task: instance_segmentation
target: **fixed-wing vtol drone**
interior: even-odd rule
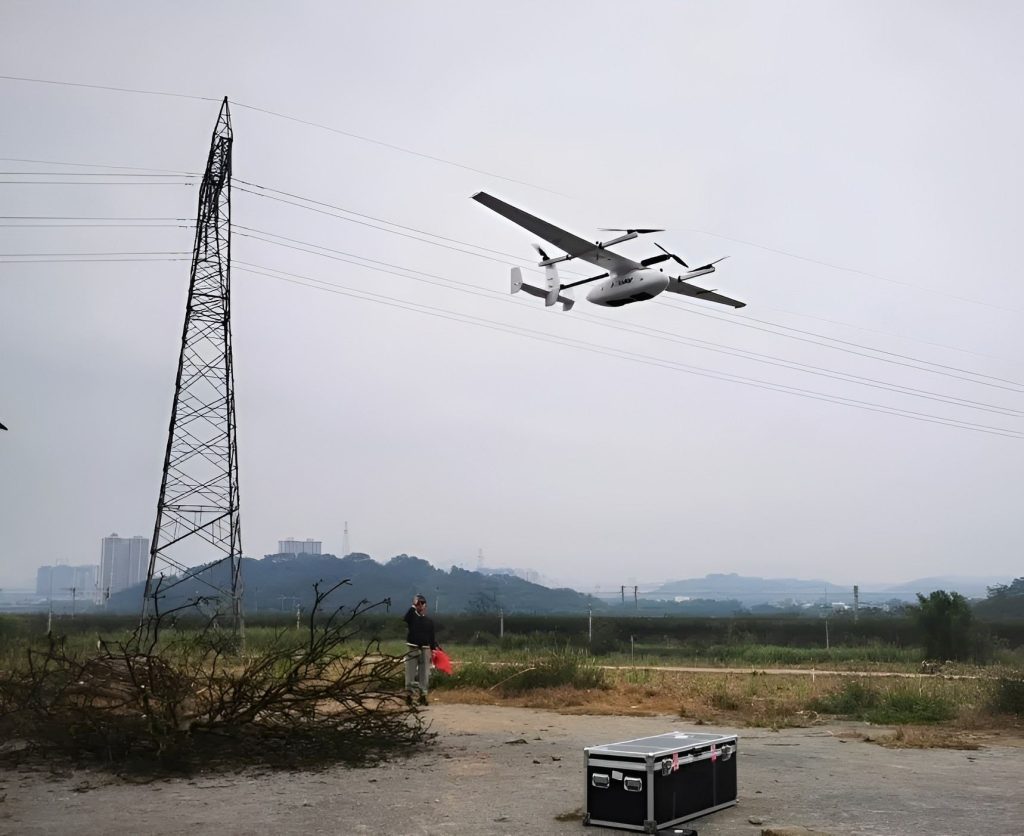
[[[664,231],[651,229],[604,230],[625,233],[613,240],[605,242],[589,242],[484,192],[478,192],[473,199],[564,251],[566,255],[550,259],[541,247],[534,245],[541,257],[539,265],[545,269],[545,288],[536,287],[523,281],[520,267],[512,268],[512,294],[522,291],[544,299],[548,307],[560,301],[567,312],[574,304],[570,288],[593,282],[600,282],[587,295],[587,300],[597,305],[616,307],[653,298],[662,292],[667,291],[739,308],[746,304],[690,283],[691,279],[714,272],[716,264],[723,259],[692,269],[679,257],[656,244],[661,254],[636,261],[609,251],[608,247],[633,239],[642,234]],[[564,284],[560,283],[555,264],[578,258],[605,270],[602,274]],[[665,274],[661,269],[651,269],[654,265],[671,259],[688,271],[676,277]]]

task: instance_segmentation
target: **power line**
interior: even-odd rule
[[[758,303],[760,309],[818,321],[832,325],[836,325],[870,333],[902,340],[972,355],[978,357],[1008,362],[1007,358],[947,344],[873,328],[805,313],[775,307]]]
[[[149,223],[14,223],[0,222],[0,227],[16,229],[21,228],[63,228],[68,229],[85,228],[138,229],[173,228],[192,228],[195,224]]]
[[[9,157],[0,157],[0,161],[11,162],[19,162],[76,167],[135,170],[145,172],[165,172],[175,174],[191,176],[202,176],[201,173],[182,171],[152,167],[143,167],[118,165],[72,162]]]
[[[943,394],[836,370],[821,367],[699,339],[691,337],[684,337],[648,327],[635,327],[626,323],[614,325],[585,314],[581,317],[603,327],[609,327],[684,345],[688,345],[777,367],[790,369],[806,373],[933,401],[1004,415],[1009,417],[1024,416],[1024,411]]]
[[[365,221],[347,217],[312,206],[307,206],[284,198],[252,191],[241,186],[235,186],[234,190],[321,214],[358,225],[364,226],[412,240],[449,250],[504,264],[509,262],[483,253],[474,252],[412,235],[372,224]],[[532,265],[532,259],[491,250],[466,242],[460,241],[376,218],[371,218],[398,228],[412,231],[445,241],[452,241],[499,255]],[[339,207],[331,207],[343,212],[352,211]],[[311,203],[319,203],[305,198],[298,198]],[[369,218],[372,216],[362,215],[361,217]],[[323,207],[330,205],[320,203]]]
[[[182,220],[187,221],[191,218],[157,217],[140,217],[136,216],[126,217],[117,217],[109,215],[0,215],[0,220]]]
[[[46,181],[24,180],[0,180],[0,184],[13,185],[69,185],[88,186],[107,185],[130,186],[181,185],[190,186],[195,185],[195,180],[180,182],[157,181],[153,182],[123,181]]]
[[[60,257],[64,256],[77,257],[100,256],[168,256],[187,255],[187,253],[180,251],[172,251],[168,252],[75,252],[61,253],[57,252],[37,253],[0,253],[0,258],[10,257],[14,258],[49,257]]]
[[[671,307],[697,315],[775,335],[889,363],[945,375],[969,382],[1020,393],[1021,389],[1012,387],[1024,387],[1024,383],[1013,381],[905,355],[807,331],[756,318],[748,315],[738,314],[733,318],[723,317],[688,304],[680,305],[659,298],[658,304],[667,304]],[[838,345],[831,345],[802,337],[784,334],[751,324],[751,322],[758,322],[772,327],[838,343]],[[843,347],[850,346],[884,355],[889,357],[878,357]],[[986,379],[974,380],[951,373],[958,372]],[[917,366],[889,358],[900,358],[924,365]],[[1009,384],[1009,387],[987,382],[986,380]],[[934,365],[934,369],[923,368]]]
[[[236,106],[289,121],[327,131],[425,159],[565,197],[564,194],[536,184],[470,166],[369,137],[249,104],[234,102]],[[682,230],[730,241],[832,269],[853,273],[945,296],[960,301],[1014,313],[1024,313],[1020,309],[1009,308],[894,279],[856,268],[848,267],[742,239],[691,227],[681,227]],[[0,79],[10,81],[74,87],[132,94],[164,96],[203,101],[221,101],[217,98],[135,88],[6,75],[0,75]]]
[[[88,177],[109,177],[164,178],[193,179],[196,175],[172,173],[131,173],[109,172],[55,172],[45,171],[41,172],[31,171],[19,171],[0,171],[0,176],[53,176]]]
[[[101,258],[87,259],[83,258],[75,259],[42,259],[16,260],[0,258],[0,264],[33,264],[56,263],[101,263],[142,262],[185,261],[189,259],[185,257],[163,257],[159,258]]]
[[[1007,312],[1018,313],[1024,313],[1019,309],[1005,307],[967,297],[958,296],[947,292],[884,276],[864,270],[844,266],[756,243],[694,228],[680,228],[682,230],[730,241],[831,269],[860,275],[878,280],[944,296],[959,301],[966,302]]]
[[[647,327],[608,323],[590,316],[582,315],[588,322],[615,330],[650,336],[672,342],[776,366],[910,396],[1010,416],[1022,416],[1024,412],[1015,409],[942,394],[835,370],[823,368],[691,337],[683,337]],[[479,288],[460,281],[318,245],[246,227],[235,226],[238,235],[305,253],[360,266],[362,261],[427,277],[423,279],[413,275],[395,274],[434,285],[512,303],[510,296]],[[265,236],[282,239],[277,242]],[[443,284],[428,279],[438,279]],[[541,313],[540,308],[531,308]]]
[[[1024,437],[1022,432],[858,400],[755,379],[724,372],[719,372],[637,353],[594,344],[572,338],[563,337],[432,306],[409,302],[368,291],[357,290],[331,282],[236,260],[240,270],[306,287],[400,308],[466,324],[604,355],[710,378],[797,396],[930,423],[1017,439]],[[367,267],[387,273],[392,271]]]
[[[308,198],[302,196],[280,191],[272,188],[244,181],[235,181],[245,183],[259,189],[290,197],[320,206],[326,207],[393,226],[445,241],[457,243],[474,248],[529,264],[532,268],[533,261],[524,257],[486,248],[461,240],[438,235],[421,229],[400,225],[384,219],[362,214],[346,208]],[[239,190],[258,197],[262,197],[289,205],[350,222],[366,226],[403,237],[462,253],[471,255],[504,264],[509,264],[504,259],[494,258],[482,253],[468,252],[457,247],[449,246],[432,241],[426,241],[418,237],[401,233],[394,230],[359,221],[319,209],[269,194],[264,194],[240,187],[235,187]],[[814,334],[822,339],[832,340],[838,342],[843,342],[847,345],[865,349],[865,350],[888,354],[928,365],[940,366],[942,364],[936,364],[926,360],[893,353],[848,341],[842,341],[837,338]],[[944,366],[943,368],[968,374],[992,379],[1018,386],[1024,387],[1024,383],[1018,383],[951,366]],[[780,329],[794,331],[800,333],[810,334],[813,332],[807,332],[777,323],[768,322],[766,323]],[[567,275],[584,275],[571,271],[562,271]],[[967,353],[977,353],[961,349],[955,349]],[[902,338],[920,342],[923,342],[912,338]],[[749,315],[739,315],[750,320]],[[838,350],[835,346],[826,346]],[[788,336],[782,333],[777,336]],[[851,350],[851,354],[859,354]],[[736,321],[726,319],[723,321]],[[860,326],[850,325],[855,328]],[[881,359],[872,357],[871,359]]]
[[[391,143],[319,123],[291,116],[264,108],[233,101],[232,104],[238,107],[333,133],[453,167],[557,195],[564,196],[553,190],[522,180],[506,176]],[[134,88],[92,84],[6,75],[0,75],[0,79],[11,81],[83,88],[131,94],[164,96],[203,101],[220,102],[216,98]]]
[[[390,143],[318,123],[235,101],[232,103],[239,107],[330,132],[376,145],[471,172],[513,183],[564,197],[568,196],[561,193],[539,185],[464,164]]]
[[[0,75],[0,79],[4,80],[51,85],[83,88],[125,93],[162,96],[196,100],[216,102],[220,102],[222,99],[162,91],[157,91],[134,88],[100,85],[77,82],[72,82],[7,75]]]

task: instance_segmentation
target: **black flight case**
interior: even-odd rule
[[[737,804],[737,736],[709,733],[667,733],[616,743],[584,748],[586,783],[586,812],[584,823],[655,833],[659,830]]]

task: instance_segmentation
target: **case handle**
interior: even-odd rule
[[[632,792],[641,792],[643,788],[643,783],[641,778],[635,777],[625,777],[623,781],[624,790]]]

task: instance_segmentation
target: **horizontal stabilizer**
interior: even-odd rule
[[[529,295],[548,300],[550,291],[529,284],[523,281],[520,268],[512,268],[511,285],[511,293],[515,294],[521,290]],[[574,304],[574,300],[570,293],[559,292],[556,288],[555,297],[550,304],[561,301],[564,311],[570,310]]]

